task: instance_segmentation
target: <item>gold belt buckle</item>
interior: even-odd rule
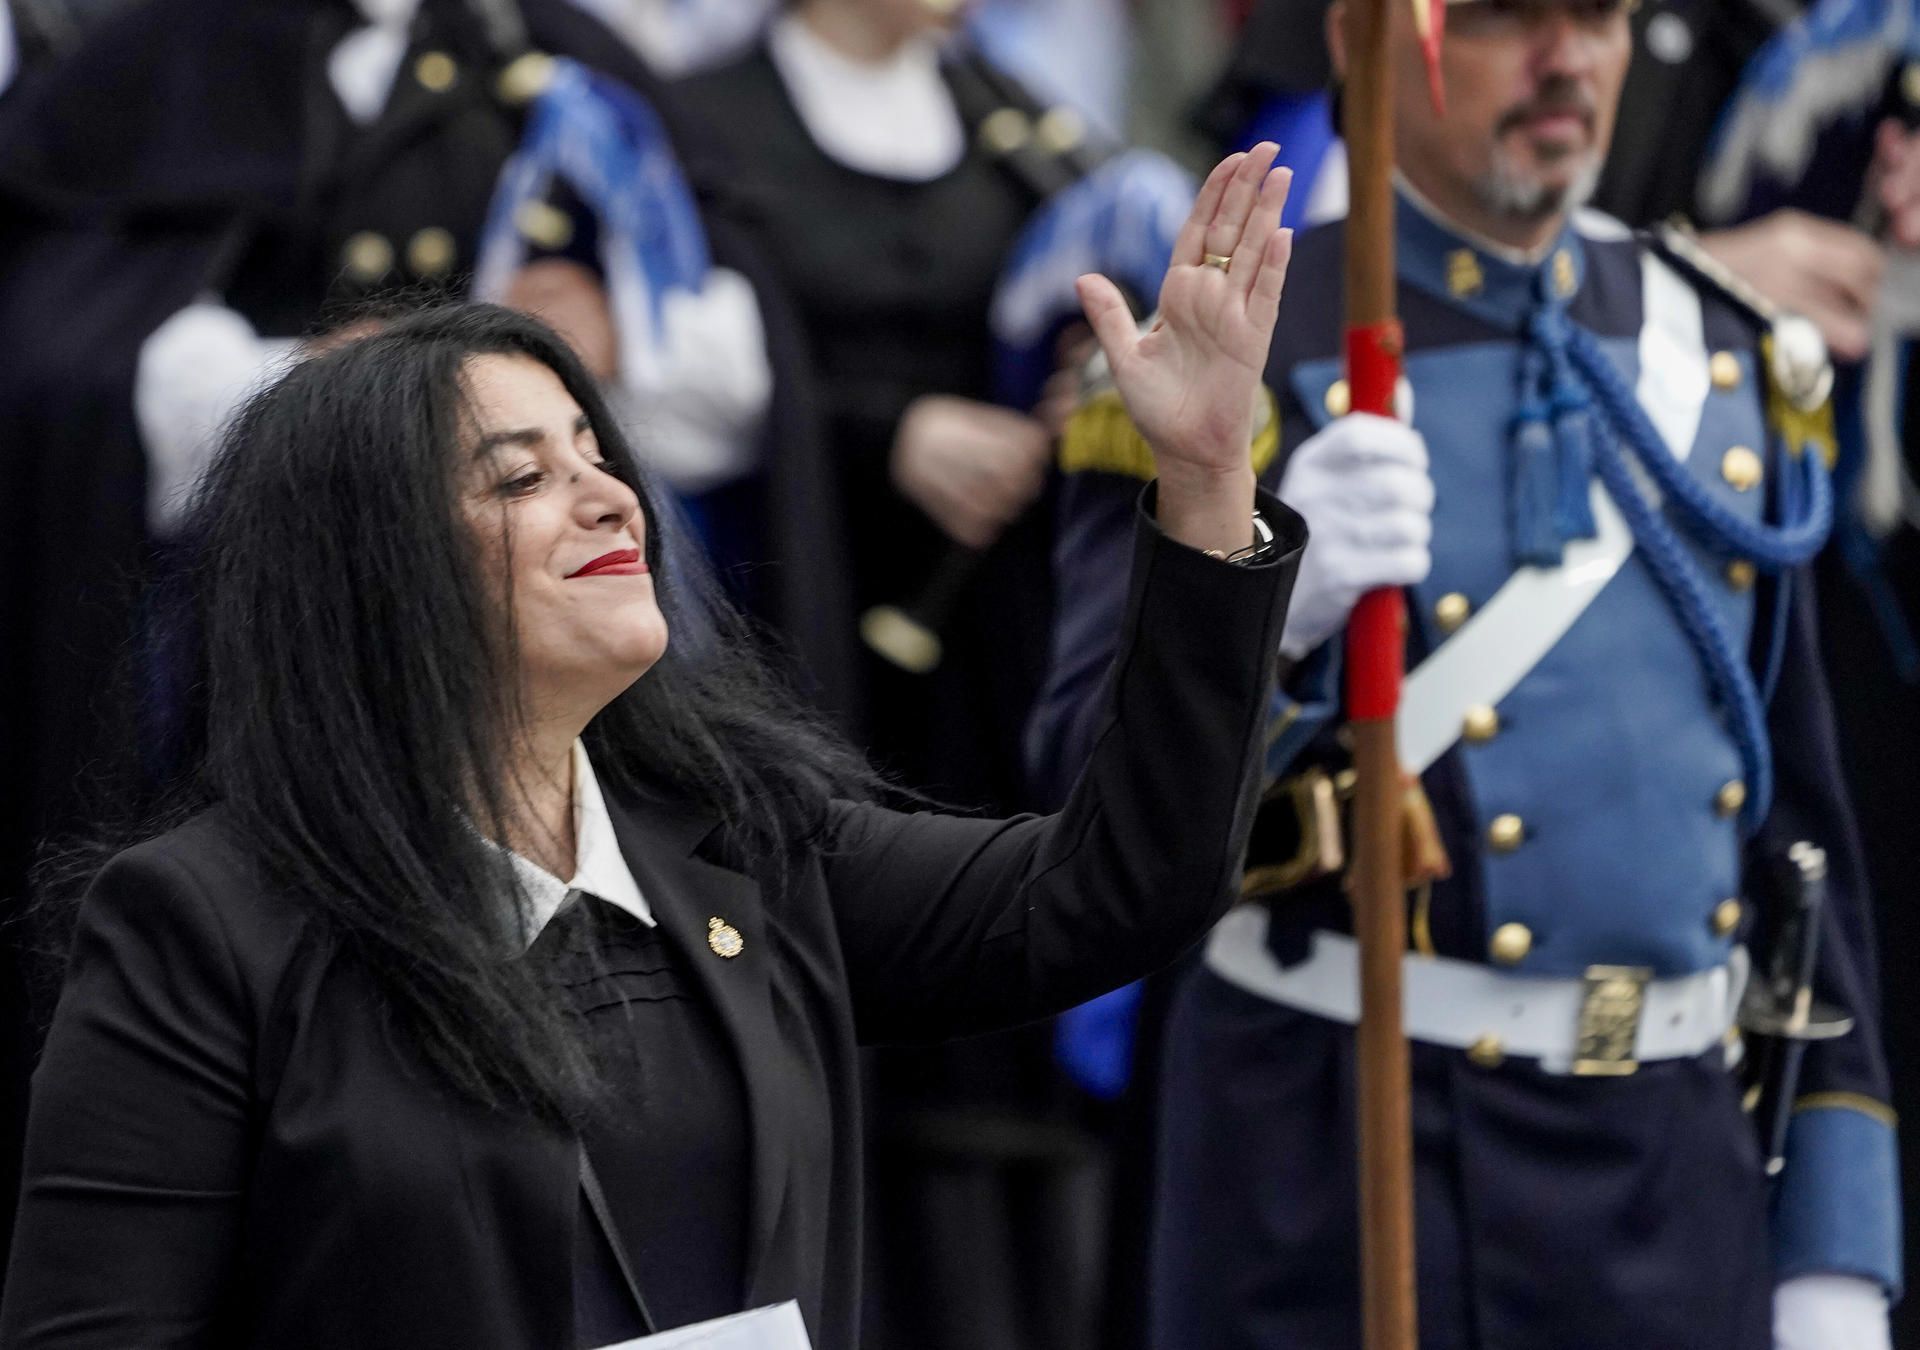
[[[1267,800],[1287,796],[1300,830],[1295,854],[1284,862],[1247,868],[1242,884],[1242,899],[1252,900],[1287,890],[1308,881],[1340,871],[1346,863],[1338,793],[1334,781],[1324,770],[1315,767],[1274,784],[1266,794]]]
[[[1594,965],[1584,971],[1585,992],[1579,1020],[1577,1050],[1571,1073],[1583,1076],[1625,1076],[1637,1071],[1635,1052],[1638,1030],[1644,1013],[1646,987],[1653,976],[1650,968]]]

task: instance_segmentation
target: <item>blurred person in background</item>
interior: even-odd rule
[[[970,9],[967,26],[971,36],[988,58],[1040,97],[1070,105],[1085,116],[1100,135],[1111,140],[1124,136],[1128,128],[1129,72],[1135,52],[1132,17],[1126,0],[977,0]]]
[[[988,307],[1015,234],[1044,196],[1080,176],[1090,161],[1084,120],[1074,111],[1044,109],[964,43],[944,49],[958,19],[952,8],[910,0],[808,0],[783,12],[749,56],[674,87],[676,111],[715,139],[714,161],[688,165],[718,218],[745,226],[763,247],[798,308],[812,357],[851,557],[855,610],[915,599],[956,546],[984,555],[943,629],[938,666],[917,674],[870,654],[862,665],[865,687],[856,725],[881,763],[914,787],[962,805],[1014,807],[1024,800],[1016,738],[1037,681],[1046,624],[1044,527],[1031,508],[1045,488],[1049,430],[1030,410],[993,404]]]
[[[751,46],[776,8],[778,0],[574,0],[626,40],[654,72],[663,78],[675,77],[727,60]]]
[[[1582,204],[1599,175],[1632,45],[1627,0],[1470,0],[1449,6],[1441,65],[1447,113],[1434,115],[1409,6],[1393,6],[1397,302],[1407,341],[1401,420],[1352,415],[1341,355],[1342,236],[1335,226],[1302,235],[1286,330],[1267,373],[1282,410],[1279,452],[1265,471],[1315,530],[1280,651],[1286,695],[1273,713],[1268,800],[1238,910],[1177,979],[1158,1067],[1161,1110],[1150,1316],[1156,1348],[1344,1350],[1360,1340],[1352,1024],[1357,1014],[1344,839],[1343,631],[1357,597],[1382,585],[1407,588],[1409,653],[1398,743],[1433,823],[1406,879],[1415,1202],[1423,1346],[1696,1346],[1836,1350],[1884,1348],[1902,1265],[1894,1118],[1880,1042],[1873,928],[1816,640],[1811,562],[1829,522],[1830,370],[1807,321],[1776,316],[1690,240],[1646,241]],[[1092,707],[1118,622],[1111,572],[1143,465],[1135,454],[1077,450],[1079,418],[1069,423],[1056,556],[1061,644],[1034,730],[1041,776],[1066,782],[1093,739]],[[1824,886],[1813,988],[1846,1012],[1789,1076],[1776,1040],[1731,1053],[1749,953],[1768,1011],[1781,1012],[1776,964],[1814,953],[1780,926]],[[1781,881],[1793,844],[1825,848],[1820,878]],[[1325,18],[1336,69],[1341,37],[1337,4]]]
[[[851,623],[836,634],[862,680],[852,728],[881,766],[942,801],[1003,811],[1027,804],[1019,738],[1044,668],[1050,599],[1045,503],[1056,400],[1041,398],[1056,357],[1024,398],[997,401],[990,309],[1017,237],[1043,201],[1082,178],[1103,156],[1079,110],[1037,100],[960,36],[960,7],[909,0],[804,0],[785,9],[749,55],[677,86],[675,113],[718,137],[725,155],[688,169],[715,217],[745,226],[762,245],[800,314],[810,354],[847,568],[835,576],[831,557],[772,557],[775,566],[804,568],[816,585],[849,596],[855,616],[904,611],[938,639],[933,658],[912,671],[871,651]],[[869,1334],[874,1345],[1074,1345],[1093,1273],[1086,1197],[1093,1142],[1062,1113],[1064,1089],[1044,1027],[977,1044],[875,1057],[875,1220]]]
[[[182,491],[199,475],[231,410],[340,314],[384,293],[466,294],[491,201],[558,52],[641,90],[653,80],[619,40],[583,11],[559,0],[364,0],[148,1],[90,18],[82,41],[0,105],[0,345],[11,354],[0,377],[0,445],[9,489],[0,495],[5,571],[0,587],[0,904],[14,910],[39,842],[116,808],[132,809],[183,748],[158,741],[150,713],[181,697],[163,638],[134,606],[143,576],[171,566],[169,541]],[[592,230],[565,221],[566,197],[527,216],[532,241],[501,289],[567,327],[603,379],[620,383],[619,347],[593,270]],[[17,1071],[0,1088],[7,1115],[25,1098]],[[766,406],[735,409],[748,435]],[[735,286],[732,330],[744,324]],[[6,1009],[11,1035],[24,1018]]]

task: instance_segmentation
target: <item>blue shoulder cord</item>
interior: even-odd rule
[[[1629,451],[1696,541],[1714,554],[1749,560],[1759,569],[1776,574],[1809,561],[1824,544],[1832,519],[1832,493],[1823,456],[1811,447],[1787,461],[1799,471],[1782,474],[1777,493],[1779,526],[1751,523],[1723,507],[1683,468],[1594,336],[1568,320],[1562,303],[1543,298],[1529,319],[1531,350],[1523,356],[1523,374],[1531,376],[1515,430],[1516,548],[1522,562],[1538,562],[1543,507],[1550,500],[1551,531],[1561,540],[1593,536],[1595,528],[1585,502],[1588,464],[1618,506],[1660,589],[1699,659],[1740,752],[1749,791],[1739,819],[1744,834],[1752,834],[1769,811],[1773,775],[1764,704],[1744,655],[1718,615],[1683,541],[1641,488],[1628,458]],[[1551,416],[1556,490],[1548,499],[1541,471]],[[1552,377],[1543,405],[1536,381],[1543,363]],[[1530,499],[1534,529],[1526,528]],[[1594,401],[1604,416],[1588,415]]]

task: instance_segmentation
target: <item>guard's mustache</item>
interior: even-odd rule
[[[1596,111],[1594,99],[1578,86],[1570,83],[1563,85],[1547,85],[1532,99],[1507,111],[1499,120],[1496,131],[1504,133],[1528,122],[1548,116],[1565,115],[1577,116],[1591,129]]]

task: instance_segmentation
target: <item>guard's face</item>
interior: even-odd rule
[[[861,7],[869,21],[885,33],[899,35],[945,32],[957,26],[964,11],[971,6],[974,0],[861,0]]]
[[[1597,179],[1612,134],[1618,99],[1631,54],[1630,0],[1470,0],[1447,7],[1442,66],[1447,115],[1438,118],[1432,106],[1410,3],[1394,0],[1396,158],[1415,185],[1444,206],[1470,196],[1480,209],[1519,220],[1542,220],[1583,201]]]
[[[482,565],[497,593],[510,598],[531,717],[592,715],[648,670],[666,649],[667,629],[645,560],[645,521],[635,492],[608,470],[584,412],[551,369],[527,356],[490,354],[470,358],[464,371],[471,413],[471,457],[461,481],[461,501],[479,543]]]

